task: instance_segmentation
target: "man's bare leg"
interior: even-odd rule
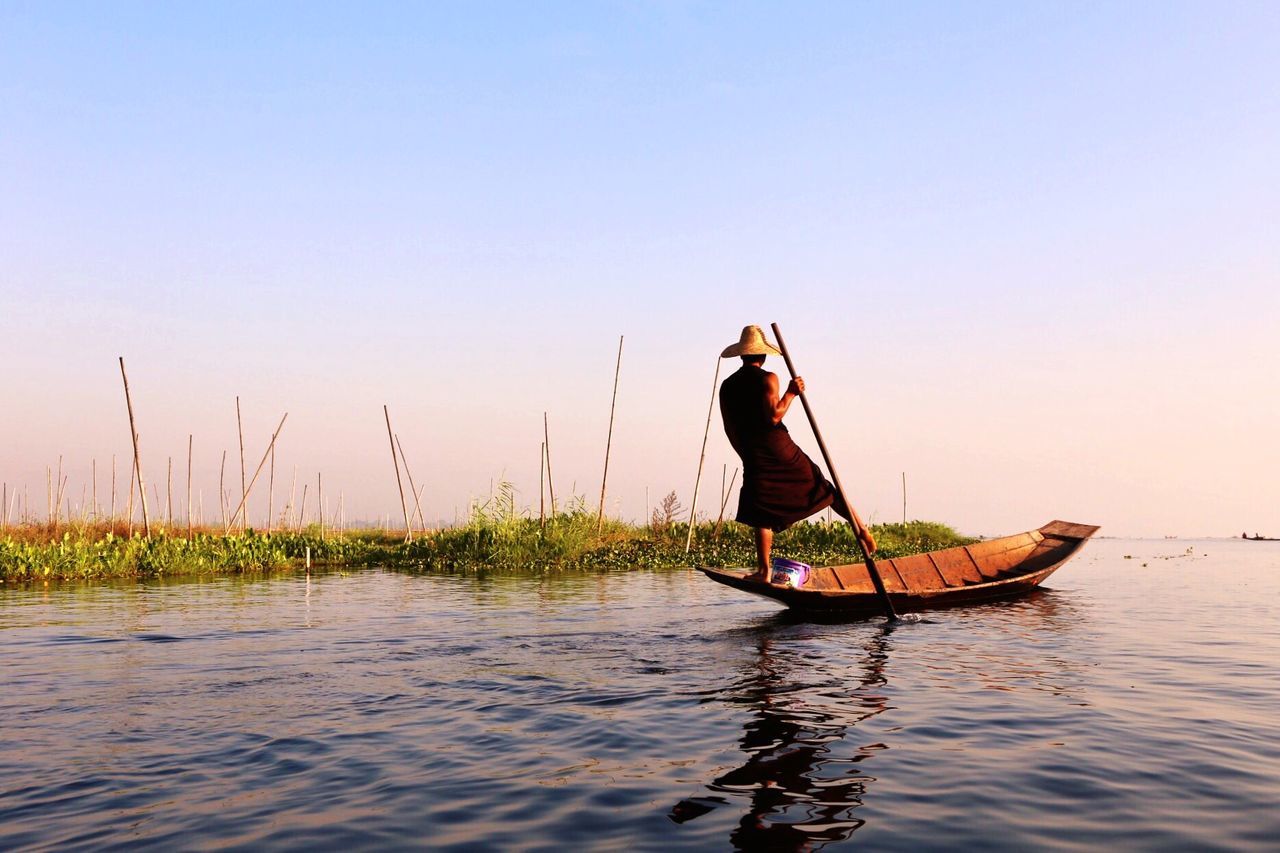
[[[756,571],[746,577],[750,579],[767,581],[769,577],[771,548],[773,537],[773,530],[769,528],[754,528],[758,562]]]

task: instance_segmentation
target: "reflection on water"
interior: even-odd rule
[[[809,621],[682,571],[541,579],[424,577],[378,571],[277,578],[0,589],[0,720],[0,849],[134,847],[533,849],[830,849],[858,843],[879,850],[1131,847],[1265,849],[1280,835],[1280,733],[1273,603],[1280,598],[1280,550],[1221,543],[1180,561],[1160,561],[1161,543],[1101,542],[1054,578],[1054,588],[1012,601],[937,611],[920,623]]]
[[[859,746],[852,757],[843,758],[833,754],[832,745],[852,736],[850,730],[861,721],[886,710],[885,671],[893,625],[887,622],[865,641],[861,673],[843,673],[836,682],[816,681],[826,674],[790,651],[774,649],[772,624],[760,629],[754,664],[726,700],[743,703],[752,709],[739,745],[748,756],[744,764],[717,777],[707,786],[713,792],[750,799],[749,808],[729,838],[737,849],[819,849],[827,842],[845,839],[864,822],[853,814],[874,778],[861,770],[860,763],[886,746],[882,743]],[[682,824],[730,800],[715,795],[682,801],[673,808],[670,819]]]
[[[816,618],[785,611],[755,627],[751,638],[756,652],[733,685],[706,700],[740,705],[751,709],[738,745],[747,757],[741,765],[715,777],[706,787],[711,793],[682,800],[673,807],[668,818],[680,825],[725,807],[747,806],[729,837],[734,848],[745,850],[817,850],[848,837],[866,822],[856,813],[876,780],[864,762],[891,748],[889,743],[859,740],[856,726],[889,710],[889,663],[893,633],[917,623],[841,618],[830,614]],[[944,646],[938,650],[941,662],[951,673],[978,679],[986,690],[1016,690],[1027,684],[1062,695],[1072,690],[1064,674],[1079,667],[1058,658],[1037,662],[1006,656],[976,655]],[[1061,595],[1039,589],[1015,603],[992,603],[966,608],[972,617],[998,608],[1014,638],[1068,632],[1079,623],[1079,614]],[[810,649],[792,647],[778,640],[779,632],[810,623],[838,626],[823,638],[854,652],[852,659],[833,661]]]

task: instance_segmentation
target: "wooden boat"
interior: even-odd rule
[[[874,562],[894,606],[900,613],[947,606],[958,603],[1016,596],[1034,588],[1072,557],[1100,527],[1061,521],[1053,521],[1038,529],[1011,536],[953,548]],[[799,589],[745,578],[749,571],[698,567],[708,577],[727,586],[778,600],[791,608],[810,611],[829,611],[875,614],[882,610],[864,563],[814,568],[807,582]]]

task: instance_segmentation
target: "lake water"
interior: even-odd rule
[[[1280,842],[1280,542],[1096,540],[1049,581],[1049,588],[1017,601],[949,610],[888,630],[882,620],[813,625],[785,617],[778,607],[685,571],[535,579],[424,577],[377,570],[246,580],[0,589],[0,848],[150,848],[713,849],[828,849],[864,843],[874,849],[1276,849]]]

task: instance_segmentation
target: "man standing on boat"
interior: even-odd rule
[[[851,519],[850,512],[816,464],[794,443],[782,421],[795,398],[805,389],[803,378],[795,377],[781,396],[778,376],[762,368],[767,355],[781,355],[780,351],[768,342],[760,326],[744,327],[739,342],[724,349],[721,358],[741,357],[742,367],[721,384],[718,395],[726,436],[742,460],[744,473],[736,520],[755,529],[757,568],[748,578],[768,581],[773,534],[830,506],[845,519]],[[869,554],[875,552],[875,544],[868,534],[860,537]]]

